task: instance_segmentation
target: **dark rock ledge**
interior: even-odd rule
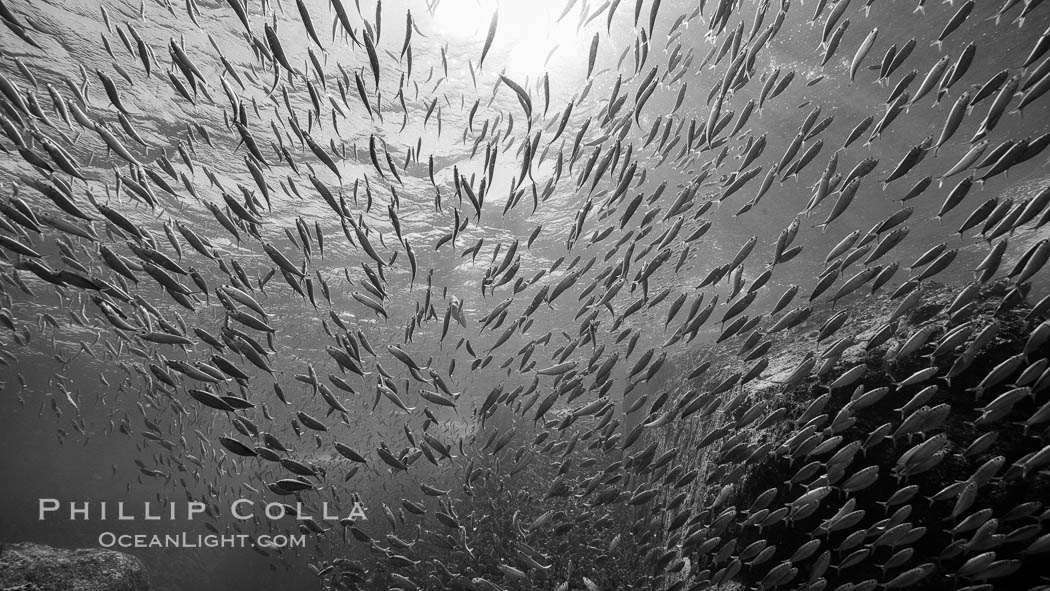
[[[13,543],[0,545],[0,591],[148,591],[150,587],[145,568],[139,559],[127,554],[103,549],[66,549],[31,543]]]

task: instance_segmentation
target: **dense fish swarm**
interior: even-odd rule
[[[135,466],[112,465],[129,490],[163,502],[205,501],[210,531],[303,532],[309,549],[255,549],[285,568],[309,562],[308,589],[700,589],[732,584],[758,589],[1028,588],[1046,584],[1050,399],[1050,303],[1043,268],[1050,257],[1050,182],[1039,175],[1050,139],[1050,29],[1040,0],[925,5],[925,0],[789,2],[617,0],[543,4],[318,0],[56,3],[0,0],[0,150],[0,314],[5,412],[48,412],[61,441],[115,438],[136,449]],[[331,505],[343,518],[232,522],[223,505],[243,496],[312,515]],[[543,9],[566,46],[529,35]]]

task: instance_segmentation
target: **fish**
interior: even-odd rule
[[[900,588],[946,584],[1020,586],[1034,576],[1042,550],[1037,486],[1050,458],[1036,436],[1049,422],[1045,274],[1050,190],[1037,171],[1050,137],[1038,115],[1050,81],[1048,34],[1030,26],[1039,3],[1008,0],[975,19],[976,2],[906,16],[868,2],[817,2],[810,13],[791,3],[673,5],[656,1],[565,2],[546,36],[519,36],[543,7],[428,2],[406,7],[403,37],[389,31],[393,7],[330,0],[330,24],[303,0],[295,8],[228,0],[209,14],[193,1],[120,16],[109,8],[76,16],[86,35],[57,44],[55,6],[0,2],[15,57],[0,68],[0,123],[7,180],[0,204],[0,358],[11,405],[39,399],[40,448],[106,437],[117,472],[131,467],[143,493],[207,500],[209,532],[222,532],[221,505],[248,493],[280,495],[314,550],[306,554],[266,552],[275,586],[303,560],[326,586],[508,588],[532,583],[565,589],[718,587],[734,581],[765,589],[796,587]],[[209,40],[168,36],[169,75],[154,76],[156,32],[193,23]],[[318,517],[321,502],[345,513],[373,497],[384,519]],[[1010,52],[989,37],[992,22],[1008,16],[1022,27]],[[251,535],[276,526],[260,519],[232,524]],[[557,43],[563,32],[583,41],[579,48]],[[38,373],[15,369],[30,356]]]
[[[498,23],[498,10],[493,13],[479,60],[478,61],[478,68],[483,67],[485,59],[493,43],[497,29]]]
[[[852,60],[850,67],[850,81],[854,82],[858,70],[864,59],[870,51],[878,35],[878,28],[874,27],[869,33],[862,42]]]

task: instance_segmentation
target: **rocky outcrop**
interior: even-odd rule
[[[144,567],[139,559],[119,552],[101,549],[86,549],[70,550],[32,543],[15,543],[0,545],[0,591],[149,591],[150,585]]]
[[[809,319],[792,330],[772,336],[763,377],[708,399],[686,424],[665,428],[663,446],[680,448],[679,459],[700,473],[689,490],[694,500],[687,522],[670,513],[666,544],[691,562],[676,583],[683,588],[715,588],[736,583],[763,588],[876,588],[940,589],[989,582],[1002,589],[1029,588],[1045,582],[1040,557],[1048,551],[1046,498],[1050,498],[1050,473],[1045,471],[1050,435],[1045,417],[1050,389],[1049,352],[1042,311],[1031,309],[1014,285],[1001,281],[970,292],[942,286],[923,285],[921,297],[907,297],[907,292],[852,301],[845,307],[815,306]],[[715,361],[704,385],[691,385],[687,379],[673,391],[718,389],[728,375],[749,373],[748,347],[735,338],[704,357]]]

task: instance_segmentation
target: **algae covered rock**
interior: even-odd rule
[[[874,298],[843,308],[819,307],[794,331],[774,336],[765,375],[697,407],[688,429],[668,429],[664,445],[680,447],[682,461],[701,472],[688,491],[693,501],[684,520],[669,515],[665,545],[689,561],[688,575],[672,578],[670,586],[700,589],[741,583],[752,588],[936,589],[986,583],[1005,589],[1030,588],[1044,582],[1050,476],[1046,469],[1049,448],[1046,413],[1050,412],[1047,333],[1050,328],[1039,309],[1030,308],[1016,287],[1001,281],[969,292],[929,284],[909,303],[904,292]],[[733,342],[702,356],[718,362],[707,371],[706,384],[688,384],[697,392],[720,389],[726,375],[746,372],[747,348]]]
[[[0,590],[11,591],[147,591],[151,588],[141,560],[130,555],[105,549],[65,549],[32,543],[15,543],[0,545]]]

